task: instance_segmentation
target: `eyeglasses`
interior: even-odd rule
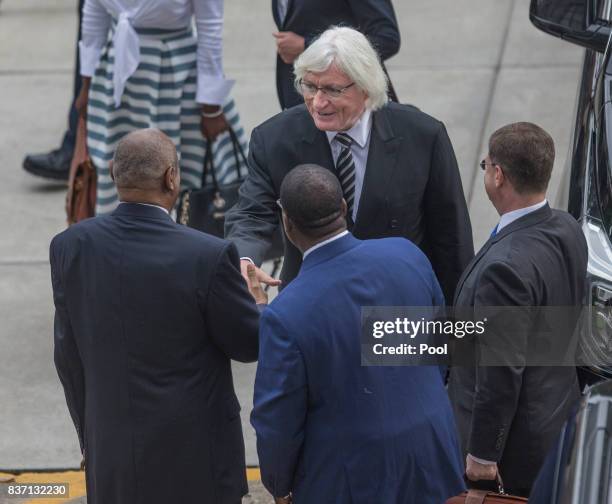
[[[276,200],[276,205],[282,210],[283,208],[280,197],[279,199]]]
[[[340,88],[331,86],[325,86],[319,87],[307,81],[301,80],[300,83],[300,87],[302,91],[303,96],[310,98],[314,97],[319,90],[326,96],[331,99],[336,99],[340,97],[344,92],[355,84],[354,82]]]
[[[487,166],[499,166],[499,164],[497,163],[485,163],[487,162],[483,159],[479,164],[480,168],[484,171],[484,169],[485,171]]]

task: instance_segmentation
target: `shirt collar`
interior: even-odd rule
[[[500,232],[502,228],[503,228],[520,218],[541,208],[547,204],[547,200],[545,198],[544,200],[536,204],[508,212],[502,215],[498,224],[496,234]]]
[[[363,149],[367,144],[370,133],[372,118],[371,120],[372,112],[367,108],[362,114],[357,122],[348,130],[343,132],[348,134],[359,147]],[[335,136],[340,132],[336,131],[325,131],[330,145]]]
[[[169,211],[165,208],[161,206],[153,204],[144,203],[136,202],[129,202],[131,203],[141,205],[149,206],[161,209],[163,211],[167,214],[169,215]],[[127,203],[125,202],[119,202],[122,203]]]
[[[315,250],[320,248],[348,234],[349,232],[348,230],[344,230],[338,234],[331,237],[311,247],[304,252],[303,257],[303,261],[307,256],[307,255],[314,251]]]

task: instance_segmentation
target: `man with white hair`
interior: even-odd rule
[[[387,79],[375,50],[362,33],[348,27],[335,27],[326,31],[299,56],[294,65],[296,89],[303,95],[305,103],[282,112],[254,129],[251,139],[249,157],[249,174],[240,190],[239,202],[226,216],[226,237],[235,243],[242,258],[241,267],[244,277],[249,262],[259,265],[274,233],[280,223],[276,202],[283,179],[292,167],[306,163],[318,164],[336,173],[341,183],[348,210],[349,228],[356,237],[362,239],[396,236],[408,238],[421,248],[430,259],[447,301],[451,300],[460,274],[473,256],[471,226],[454,152],[443,124],[412,106],[387,103]],[[287,242],[281,280],[285,284],[295,277],[301,264],[301,253]],[[274,284],[274,280],[258,269],[258,277],[263,283]]]

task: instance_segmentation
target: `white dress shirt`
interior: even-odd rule
[[[117,22],[113,36],[115,50],[114,77],[114,93],[115,105],[119,105],[126,81],[134,73],[140,61],[139,36],[133,28],[155,28],[171,30],[179,30],[190,26],[194,14],[197,33],[197,85],[196,102],[222,105],[235,81],[225,79],[222,67],[223,0],[85,0],[82,21],[82,37],[79,44],[81,65],[80,70],[82,76],[92,77],[100,60],[101,52],[106,44],[113,19]]]
[[[130,202],[130,204],[135,204],[153,207],[161,210],[168,215],[170,215],[169,211],[165,208],[161,206],[153,204],[137,202]],[[120,204],[129,204],[126,202],[120,201]]]
[[[516,220],[543,207],[547,202],[546,198],[544,200],[538,203],[533,205],[508,212],[502,215],[499,222],[497,226],[496,234],[500,232],[502,229]]]
[[[353,140],[350,148],[355,167],[355,191],[352,215],[353,221],[355,222],[363,186],[369,149],[371,127],[372,125],[372,115],[370,110],[366,109],[354,126],[348,130],[343,132],[349,135]],[[326,133],[331,149],[335,166],[342,150],[343,146],[335,137],[339,132],[335,131],[327,131]]]
[[[304,252],[303,256],[303,260],[311,253],[317,249],[318,249],[348,234],[349,232],[348,230],[344,230],[336,235],[321,242],[311,247]]]

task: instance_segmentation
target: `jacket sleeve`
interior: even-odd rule
[[[368,37],[369,41],[374,45],[382,60],[386,60],[399,52],[400,46],[400,35],[396,18],[392,4],[390,0],[349,0],[350,6],[357,24],[357,28]]]
[[[264,255],[271,243],[274,232],[279,225],[279,216],[276,206],[278,196],[267,168],[268,155],[260,132],[257,128],[252,132],[248,156],[249,173],[239,190],[239,198],[237,204],[226,214],[225,229],[225,237],[236,245],[241,257],[249,257],[259,266],[263,260]]]
[[[483,318],[480,314],[485,314],[488,319],[486,332],[482,336],[485,340],[479,346],[479,358],[481,364],[488,362],[496,365],[477,367],[473,411],[468,444],[468,452],[474,456],[482,459],[499,462],[503,453],[508,434],[517,409],[521,390],[527,347],[527,340],[531,327],[530,307],[533,306],[533,297],[519,274],[509,265],[502,263],[491,263],[482,273],[478,286],[474,303],[475,318]],[[507,362],[510,365],[499,365]],[[482,310],[479,307],[489,307]]]
[[[66,304],[65,295],[65,288],[62,280],[61,269],[57,255],[57,243],[55,238],[51,245],[50,252],[51,275],[55,308],[54,329],[54,360],[57,372],[64,390],[67,405],[78,435],[81,452],[84,453],[85,382],[82,361],[75,339]]]
[[[240,272],[238,252],[233,244],[227,243],[219,255],[213,276],[206,299],[204,309],[208,332],[214,342],[228,358],[243,362],[251,362],[257,360],[258,350],[258,333],[259,311]]]
[[[458,280],[474,255],[472,232],[470,219],[455,155],[445,127],[441,124],[434,143],[431,158],[430,175],[424,195],[424,209],[426,240],[429,247],[429,256],[436,275],[440,282],[447,304],[451,305]]]
[[[303,442],[307,405],[307,388],[305,367],[300,349],[272,308],[268,307],[262,315],[260,334],[260,358],[257,369],[254,392],[254,407],[251,417],[251,422],[257,434],[257,448],[260,464],[262,484],[276,497],[283,497],[293,490],[293,481]]]
[[[111,26],[112,18],[109,13],[99,0],[85,0],[82,13],[81,29],[82,37],[79,43],[80,73],[82,76],[91,77],[93,76],[100,59],[102,52],[107,40],[109,30]]]

